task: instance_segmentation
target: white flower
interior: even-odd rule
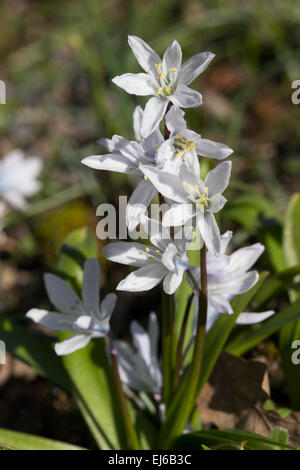
[[[150,240],[153,246],[147,246],[141,243],[133,242],[116,242],[106,245],[103,249],[103,253],[106,258],[112,261],[131,266],[140,268],[130,273],[127,277],[118,284],[117,289],[130,292],[134,292],[150,290],[157,285],[163,280],[163,289],[168,294],[173,294],[179,286],[182,280],[184,273],[188,266],[188,260],[185,252],[186,246],[191,240],[191,230],[187,229],[183,235],[177,238],[176,232],[173,241],[170,237],[169,230],[165,228],[157,221],[145,218],[143,225],[144,230],[148,231],[147,224],[151,226]]]
[[[231,167],[231,162],[223,162],[209,172],[203,182],[198,174],[192,171],[188,166],[184,164],[180,167],[179,176],[170,174],[153,167],[141,165],[141,169],[159,192],[169,199],[177,202],[165,214],[163,220],[163,225],[168,226],[176,226],[183,225],[192,219],[194,220],[208,249],[217,255],[220,252],[221,246],[219,229],[216,222],[213,214],[221,210],[227,200],[221,194],[226,188],[229,182]]]
[[[233,311],[229,301],[236,295],[243,293],[252,288],[258,280],[259,276],[257,271],[248,271],[255,263],[264,250],[264,247],[259,243],[243,248],[237,250],[230,255],[225,254],[228,244],[232,237],[232,232],[229,231],[221,236],[221,251],[219,256],[215,256],[209,252],[207,254],[207,269],[208,291],[208,310],[207,327],[209,329],[221,313],[233,314]],[[274,311],[256,313],[241,313],[238,318],[236,324],[250,324],[262,321],[274,314]],[[200,281],[200,267],[192,268],[193,275],[199,284]]]
[[[13,150],[4,156],[0,162],[0,196],[17,209],[24,209],[26,206],[26,202],[25,198],[33,195],[38,192],[40,188],[40,184],[37,180],[42,168],[42,161],[37,157],[24,158],[24,153],[20,150]]]
[[[176,40],[171,43],[165,52],[162,61],[150,46],[141,39],[135,36],[128,36],[128,42],[137,60],[146,73],[140,73],[136,74],[128,73],[115,77],[112,81],[118,86],[122,88],[128,93],[141,96],[153,95],[146,105],[142,126],[142,133],[144,137],[148,137],[158,126],[165,113],[168,103],[171,102],[176,106],[181,107],[196,107],[202,105],[202,97],[200,93],[190,89],[188,86],[194,79],[204,71],[215,55],[209,52],[203,52],[192,57],[183,64],[181,47]]]
[[[170,133],[169,139],[170,138],[175,149],[176,158],[180,160],[190,153],[195,153],[200,156],[221,160],[227,157],[233,153],[233,150],[224,144],[206,139],[201,138],[201,136],[192,130],[187,129],[187,125],[184,116],[184,112],[179,108],[172,106],[166,115],[165,120],[166,125]]]
[[[108,294],[101,303],[99,308],[99,283],[100,269],[98,261],[93,258],[89,258],[84,265],[84,272],[82,294],[82,301],[77,295],[70,285],[56,275],[47,273],[44,277],[47,292],[50,300],[60,313],[39,309],[31,309],[26,315],[27,317],[49,329],[56,331],[64,331],[73,332],[74,334],[64,341],[55,344],[55,350],[58,355],[63,355],[71,353],[86,346],[92,338],[101,337],[105,336],[109,331],[109,324],[111,315],[118,297],[114,294]]]
[[[135,349],[126,342],[118,340],[114,340],[114,346],[117,352],[119,371],[122,382],[135,390],[149,392],[158,397],[161,395],[162,381],[162,376],[159,365],[158,348],[159,328],[156,315],[153,311],[150,315],[148,325],[147,333],[142,326],[134,320],[131,324],[130,328]]]
[[[158,128],[146,139],[142,137],[142,133],[141,126],[144,112],[140,106],[137,106],[133,114],[133,119],[135,135],[137,142],[128,140],[120,136],[115,135],[112,139],[100,139],[99,143],[107,149],[109,153],[102,155],[94,155],[83,158],[82,163],[94,169],[114,171],[143,177],[131,196],[126,209],[126,222],[130,232],[135,229],[157,191],[152,184],[152,183],[145,178],[143,173],[140,168],[142,164],[154,166],[172,173],[178,173],[179,167],[184,159],[175,159],[176,154],[171,140],[165,142],[161,133]],[[192,171],[200,172],[197,155],[186,162],[191,167]]]

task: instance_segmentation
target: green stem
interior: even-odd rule
[[[184,315],[181,326],[179,339],[178,341],[176,361],[174,373],[173,387],[174,391],[176,390],[179,384],[180,379],[180,375],[182,364],[183,348],[187,325],[188,320],[190,311],[193,298],[193,294],[191,294],[188,299]]]
[[[174,340],[175,337],[174,332],[174,295],[169,295],[163,292],[162,295],[162,360],[163,382],[163,403],[167,406],[169,400],[171,395],[172,389],[172,381],[174,366],[174,351],[175,353]]]
[[[123,390],[122,384],[119,373],[117,355],[116,349],[114,347],[112,339],[110,335],[107,336],[108,340],[109,348],[111,359],[112,367],[116,384],[118,394],[126,432],[127,444],[129,449],[139,450],[141,449],[137,434],[131,419],[127,403],[126,397]]]
[[[197,328],[193,353],[192,361],[187,373],[179,387],[170,406],[170,410],[167,414],[167,418],[162,428],[159,438],[159,447],[165,449],[169,447],[173,439],[182,433],[189,419],[197,398],[197,392],[204,352],[204,347],[206,332],[207,306],[207,280],[206,257],[206,247],[204,244],[200,251],[201,281],[201,290],[198,286],[191,272],[189,274],[193,282],[196,291],[199,296],[199,304]]]

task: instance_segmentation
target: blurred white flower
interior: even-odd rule
[[[141,96],[154,95],[147,103],[145,109],[142,125],[142,135],[147,138],[158,126],[165,113],[169,102],[171,102],[176,106],[186,108],[192,108],[202,105],[202,97],[200,93],[191,89],[187,86],[199,75],[204,71],[215,55],[209,52],[203,52],[192,57],[182,65],[182,53],[181,48],[176,39],[171,43],[165,52],[162,60],[149,45],[140,38],[133,36],[128,36],[128,42],[137,60],[146,73],[137,73],[139,74],[126,73],[120,76],[116,76],[112,81],[118,86],[122,88],[128,93]]]
[[[161,396],[162,380],[162,376],[159,365],[158,350],[159,328],[156,315],[153,311],[150,315],[148,325],[148,331],[145,331],[143,327],[137,322],[133,321],[130,326],[134,348],[126,342],[118,340],[114,340],[114,345],[117,352],[120,377],[123,383],[138,391],[143,391],[152,393],[157,398]]]
[[[73,332],[74,334],[64,341],[55,344],[55,350],[58,355],[63,355],[71,353],[86,346],[92,338],[103,337],[109,332],[110,326],[109,327],[110,318],[115,306],[117,298],[116,294],[109,294],[105,297],[100,306],[99,289],[100,266],[96,259],[90,258],[84,263],[84,272],[82,294],[82,301],[68,283],[57,276],[49,273],[45,274],[44,278],[47,292],[50,300],[60,313],[39,309],[31,309],[26,315],[27,317],[49,329],[56,331],[62,331]]]
[[[232,232],[229,231],[221,236],[221,251],[218,257],[209,252],[207,254],[207,269],[208,291],[208,310],[207,327],[209,329],[221,313],[233,314],[233,311],[229,301],[236,295],[243,293],[249,290],[255,285],[258,280],[259,276],[257,271],[249,271],[263,252],[265,248],[259,243],[239,249],[229,255],[225,254],[228,244],[232,237]],[[271,310],[266,312],[254,313],[241,313],[238,318],[236,324],[253,324],[264,320],[274,314],[275,312]],[[200,283],[200,267],[196,267],[191,270],[198,283]]]
[[[2,198],[14,207],[18,209],[24,209],[27,203],[25,198],[32,196],[39,191],[41,184],[37,179],[42,169],[42,161],[37,157],[31,157],[25,158],[24,153],[20,150],[13,150],[4,156],[0,161],[0,198]]]

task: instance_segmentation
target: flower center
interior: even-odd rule
[[[192,186],[187,183],[186,185],[186,189],[189,193],[189,199],[190,199],[200,208],[204,210],[208,208],[209,197],[208,192],[208,187],[205,187],[204,193],[203,191],[202,194],[199,190],[199,186],[198,185]]]
[[[191,140],[187,140],[187,139],[183,137],[181,133],[178,133],[174,140],[174,146],[177,151],[176,158],[179,158],[183,156],[185,152],[191,150],[195,150],[196,148],[196,143]]]
[[[174,79],[176,76],[176,74],[174,78],[174,73],[176,73],[178,69],[174,68],[169,68],[167,72],[167,75],[164,74],[162,70],[162,64],[161,62],[159,63],[155,63],[155,66],[157,71],[157,75],[156,77],[160,85],[157,90],[157,94],[159,95],[163,94],[164,96],[168,96],[173,94],[174,90]]]

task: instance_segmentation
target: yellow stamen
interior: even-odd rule
[[[162,63],[155,63],[156,68],[157,66],[158,71],[160,71],[162,66]]]
[[[161,71],[157,76],[158,79],[161,78],[165,79],[165,76]]]
[[[195,188],[196,192],[199,192],[199,186],[197,185],[195,185]]]
[[[150,252],[150,248],[148,247],[146,247],[146,252]]]
[[[182,150],[184,151],[181,151],[176,154],[176,158],[177,158],[181,157],[184,153],[186,151]]]
[[[148,176],[144,175],[144,179],[147,181],[148,180]]]
[[[208,187],[205,187],[205,193],[208,193]]]
[[[157,249],[156,252],[158,254],[160,254],[160,250]]]
[[[188,191],[189,187],[189,184],[186,184],[186,188]]]
[[[162,87],[159,87],[157,90],[157,94],[159,95],[161,93],[162,89]]]
[[[177,70],[177,68],[169,68],[168,70],[172,72],[176,72]]]

